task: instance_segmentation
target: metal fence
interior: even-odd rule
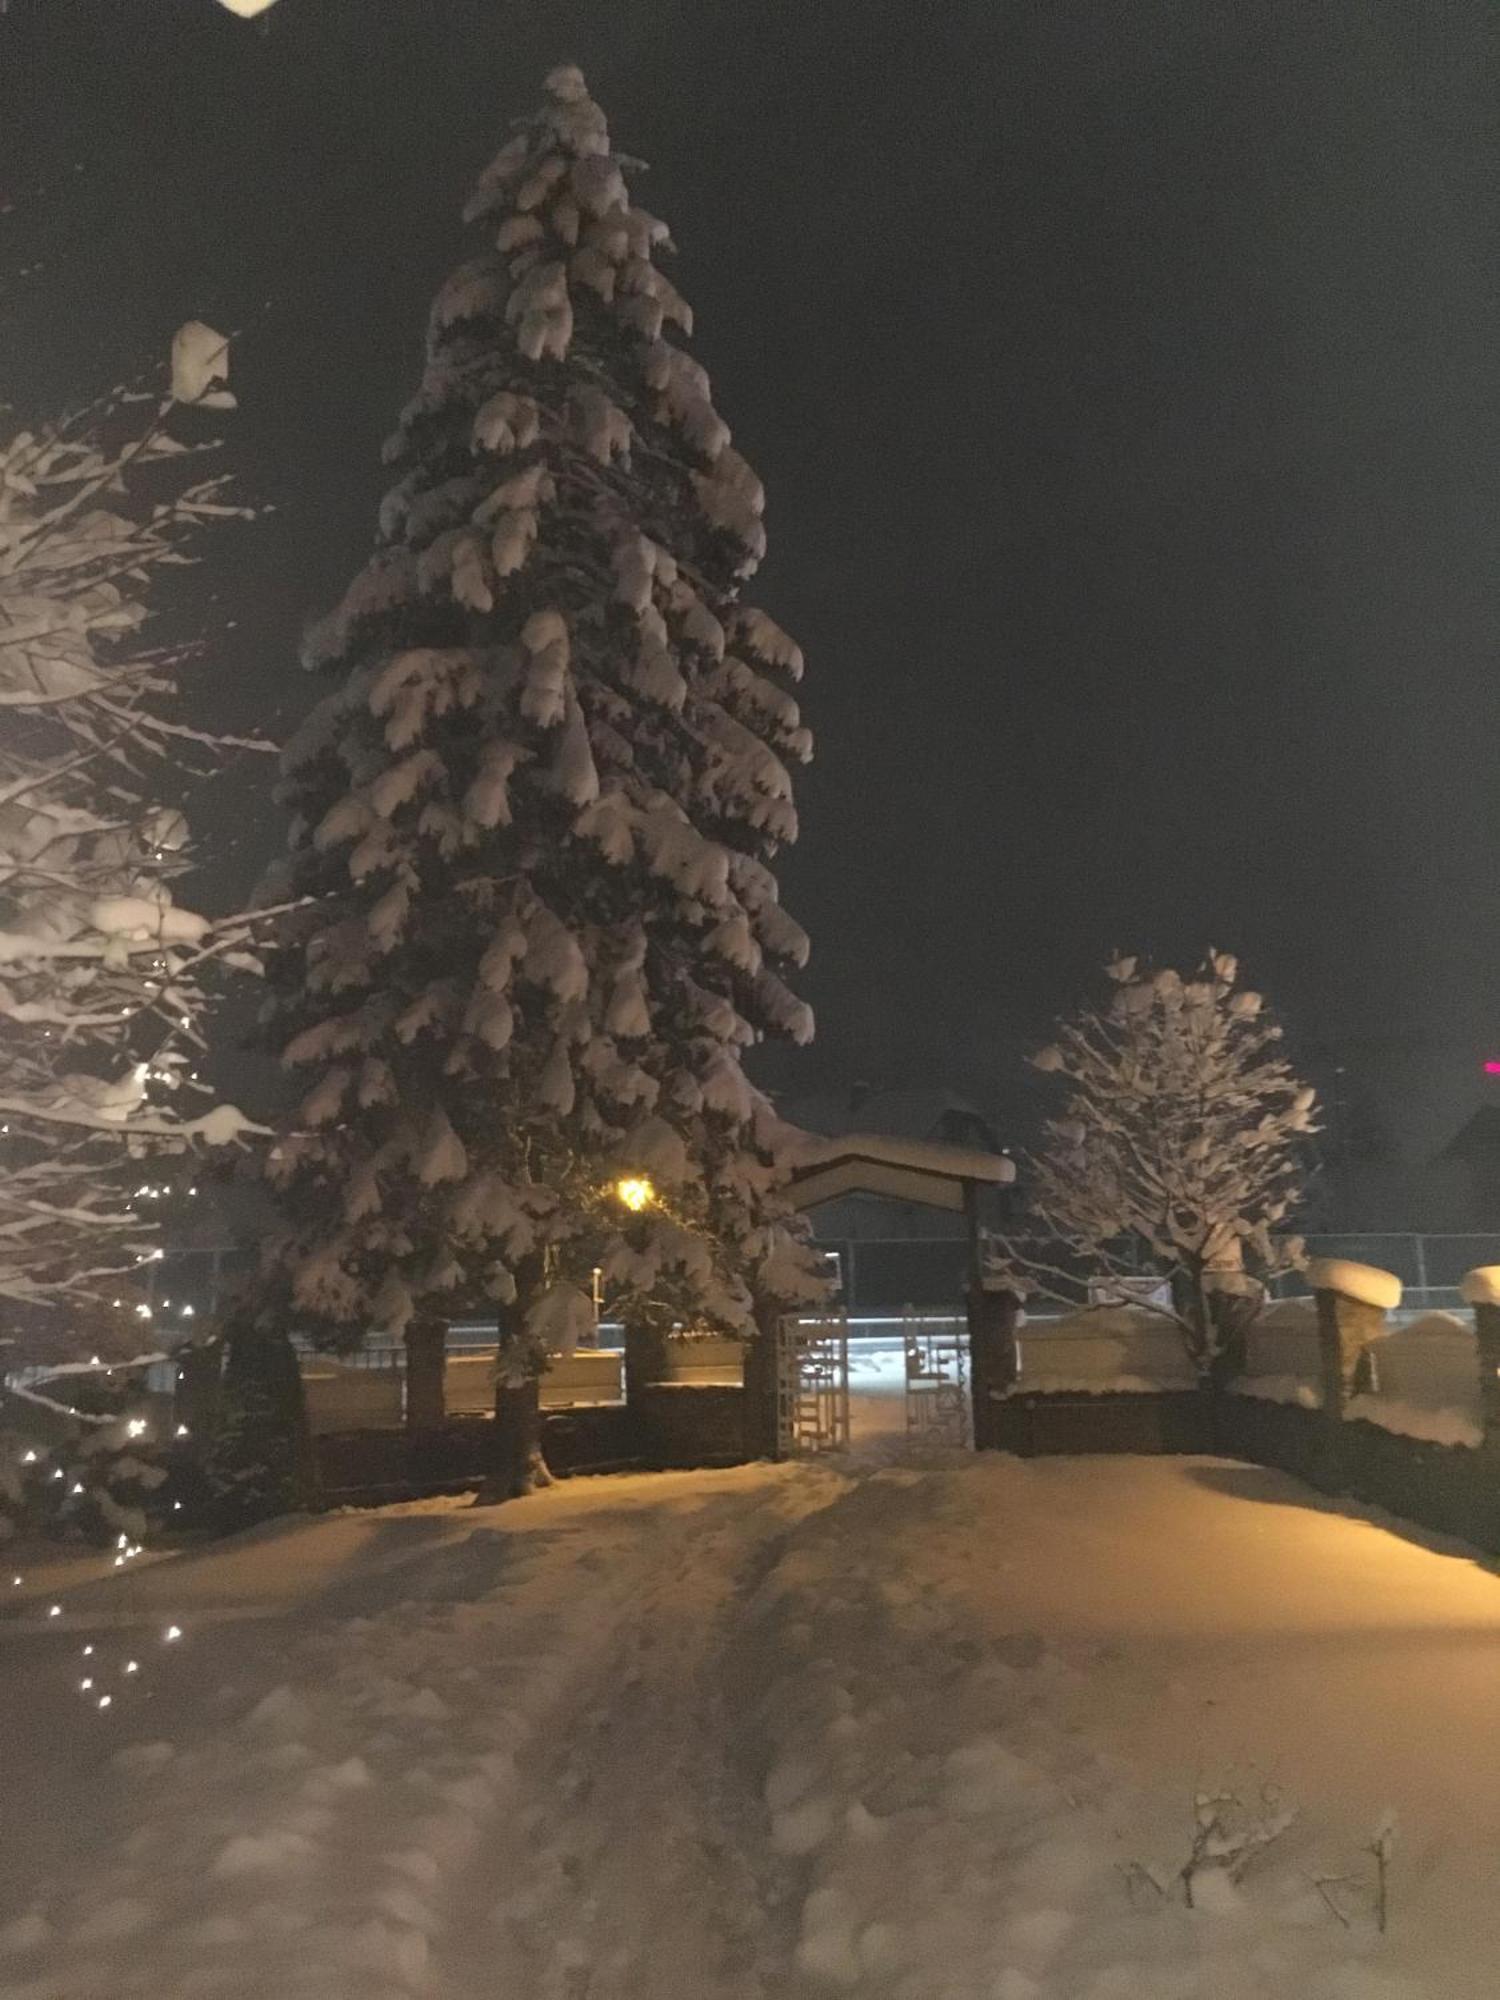
[[[901,1238],[817,1239],[818,1247],[838,1257],[845,1306],[852,1317],[900,1316],[906,1307],[924,1311],[950,1311],[962,1298],[966,1282],[967,1244],[962,1238]],[[1414,1309],[1452,1309],[1460,1303],[1458,1288],[1464,1273],[1478,1265],[1500,1264],[1500,1233],[1351,1232],[1323,1234],[1306,1238],[1308,1257],[1341,1257],[1389,1270],[1402,1280],[1405,1306]],[[1310,1291],[1304,1275],[1291,1274],[1273,1287],[1278,1296],[1299,1296]]]

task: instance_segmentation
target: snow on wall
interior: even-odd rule
[[[1266,1396],[1265,1389],[1247,1387],[1251,1378],[1293,1378],[1311,1386],[1316,1401],[1320,1371],[1316,1306],[1309,1300],[1289,1300],[1277,1302],[1256,1318],[1248,1334],[1246,1354],[1246,1392]]]
[[[1027,1326],[1019,1337],[1020,1370],[1017,1387],[1022,1391],[1142,1393],[1195,1387],[1197,1378],[1177,1325],[1157,1314],[1131,1308],[1101,1308]]]
[[[1364,1419],[1392,1433],[1439,1444],[1477,1448],[1483,1441],[1482,1425],[1474,1417],[1458,1409],[1415,1405],[1388,1396],[1367,1394],[1354,1397],[1345,1405],[1345,1415],[1349,1420]]]
[[[1322,1403],[1321,1388],[1300,1375],[1267,1373],[1242,1377],[1231,1383],[1232,1392],[1255,1399],[1313,1409],[1321,1408]]]
[[[1369,1349],[1375,1388],[1379,1395],[1427,1408],[1448,1408],[1463,1411],[1477,1420],[1479,1409],[1478,1347],[1474,1330],[1466,1321],[1453,1314],[1432,1311],[1405,1327],[1396,1328]]]
[[[1393,1274],[1379,1268],[1339,1258],[1314,1259],[1308,1266],[1308,1279],[1314,1290],[1330,1290],[1360,1302],[1388,1311],[1400,1306],[1402,1294],[1401,1281]]]

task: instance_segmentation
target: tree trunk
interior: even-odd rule
[[[316,1456],[308,1420],[298,1358],[283,1330],[245,1321],[229,1329],[220,1417],[207,1465],[217,1523],[225,1531],[281,1514],[318,1505],[320,1497]]]
[[[532,1352],[525,1329],[527,1313],[543,1284],[546,1266],[540,1255],[521,1259],[515,1274],[516,1297],[498,1313],[498,1346],[495,1403],[489,1474],[477,1497],[479,1504],[491,1504],[524,1496],[552,1483],[542,1444],[540,1381],[547,1357]]]
[[[1214,1371],[1214,1329],[1210,1313],[1203,1267],[1200,1261],[1185,1257],[1183,1267],[1172,1277],[1171,1288],[1174,1307],[1184,1325],[1184,1340],[1201,1386],[1210,1386]]]
[[[221,1336],[193,1342],[178,1351],[178,1366],[174,1394],[174,1425],[186,1428],[189,1449],[197,1457],[207,1447],[218,1426],[223,1390],[225,1343]]]
[[[1216,1289],[1210,1294],[1209,1305],[1215,1329],[1215,1347],[1210,1377],[1210,1386],[1216,1394],[1225,1393],[1231,1383],[1246,1374],[1249,1331],[1260,1309],[1260,1299],[1247,1292]]]
[[[443,1319],[421,1318],[410,1322],[404,1337],[406,1361],[406,1393],[405,1422],[408,1431],[420,1433],[440,1429],[446,1420],[445,1376],[447,1325]]]
[[[497,1382],[491,1474],[479,1496],[481,1505],[521,1497],[553,1483],[543,1452],[539,1377],[533,1373],[518,1383]]]

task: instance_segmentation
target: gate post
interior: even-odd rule
[[[1018,1379],[1017,1333],[1023,1299],[1012,1281],[999,1280],[970,1286],[967,1296],[967,1314],[970,1344],[970,1389],[972,1401],[972,1436],[975,1450],[999,1448],[998,1402]]]
[[[1322,1403],[1323,1437],[1318,1484],[1336,1491],[1343,1480],[1342,1426],[1345,1404],[1355,1389],[1356,1372],[1367,1347],[1386,1332],[1386,1312],[1401,1304],[1401,1282],[1393,1273],[1340,1259],[1314,1260],[1308,1270],[1317,1306]]]
[[[1500,1454],[1500,1265],[1475,1268],[1466,1274],[1460,1287],[1462,1300],[1473,1309],[1477,1345],[1483,1443],[1488,1452]]]
[[[743,1374],[745,1448],[749,1458],[783,1459],[786,1455],[781,1426],[779,1390],[782,1313],[773,1302],[758,1299],[753,1307],[755,1330],[745,1349]]]

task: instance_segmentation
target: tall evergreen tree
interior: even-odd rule
[[[285,796],[294,814],[287,889],[312,899],[273,971],[270,1040],[308,1084],[272,1162],[287,1221],[276,1255],[292,1312],[333,1339],[371,1324],[406,1330],[491,1301],[501,1327],[500,1488],[524,1491],[538,1463],[537,1383],[548,1349],[566,1346],[590,1318],[585,1274],[596,1261],[630,1313],[750,1331],[771,1309],[815,1295],[817,1280],[784,1196],[775,1114],[742,1073],[742,1051],[766,1034],[807,1040],[812,1018],[784,980],[807,956],[805,933],[781,908],[770,862],[797,829],[786,762],[811,752],[790,687],[803,670],[797,645],[739,594],[764,552],[763,489],[711,403],[707,375],[667,333],[691,331],[691,312],[655,259],[671,247],[665,225],[631,200],[629,174],[577,69],[549,75],[544,104],[488,166],[465,210],[483,242],[440,290],[430,316],[424,377],[386,449],[398,477],[381,506],[379,548],[308,645],[308,665],[340,678],[287,750]],[[633,1213],[611,1197],[611,1180],[628,1174],[654,1191]]]

